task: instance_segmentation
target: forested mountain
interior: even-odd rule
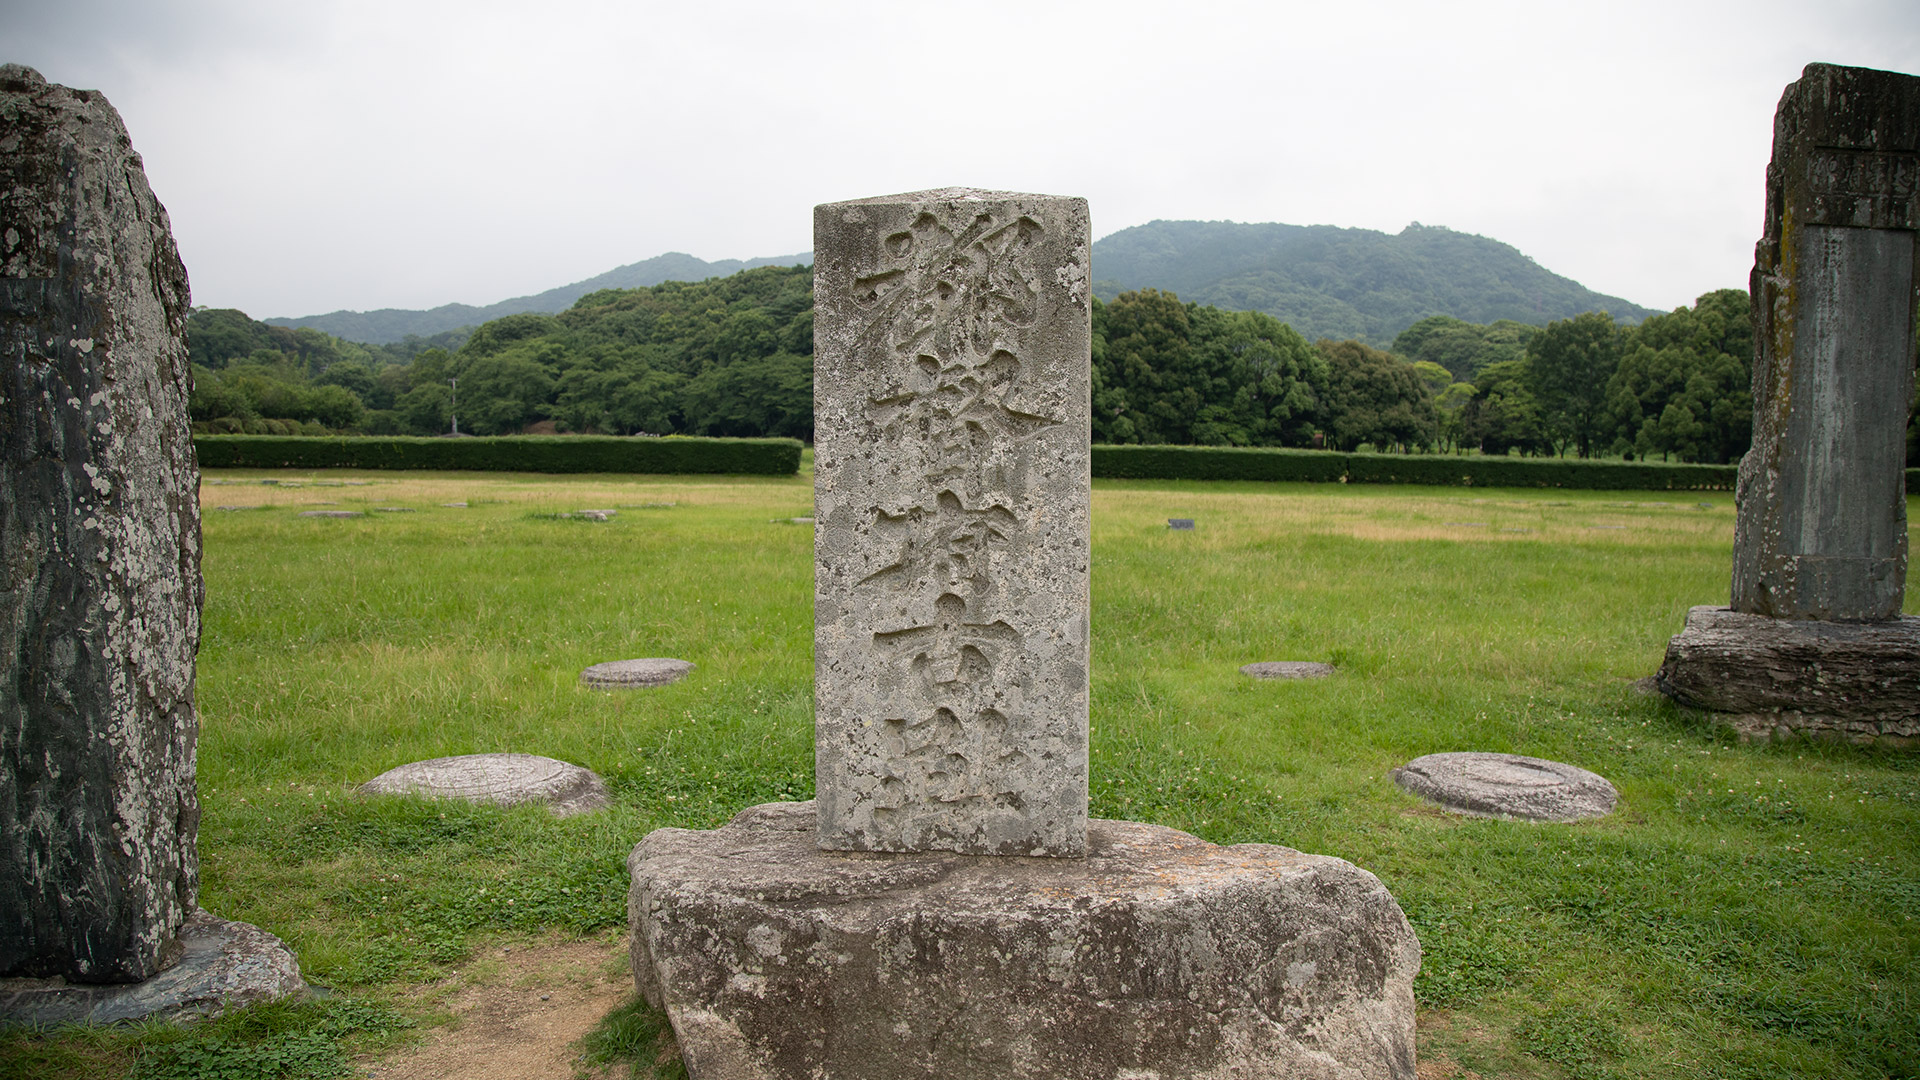
[[[758,267],[808,265],[813,261],[811,252],[788,256],[708,262],[686,254],[672,252],[616,268],[591,278],[529,296],[513,298],[482,307],[453,303],[427,310],[381,309],[366,312],[342,311],[296,318],[274,317],[263,320],[270,325],[315,329],[351,341],[375,343],[399,342],[410,335],[425,337],[461,328],[470,328],[505,316],[530,312],[555,313],[567,310],[581,297],[600,290],[641,288],[669,281],[697,282]]]
[[[1356,339],[1384,349],[1405,329],[1425,318],[1444,315],[1476,325],[1508,320],[1537,327],[1589,311],[1608,311],[1625,326],[1657,313],[1619,298],[1599,294],[1543,268],[1510,246],[1484,237],[1414,223],[1397,235],[1342,227],[1157,220],[1109,235],[1091,245],[1095,295],[1111,302],[1120,292],[1152,288],[1230,311],[1259,311],[1285,322],[1306,338]],[[610,288],[635,289],[672,281],[696,282],[759,267],[811,264],[811,252],[788,256],[709,262],[682,253],[666,253],[561,287],[484,306],[449,304],[427,310],[393,309],[265,319],[271,325],[319,330],[347,340],[379,344],[434,335],[516,314],[563,312],[588,293]]]
[[[1310,339],[1356,339],[1385,349],[1412,324],[1436,314],[1481,324],[1505,320],[1538,326],[1590,311],[1609,311],[1620,324],[1632,325],[1657,312],[1622,299],[1595,293],[1542,267],[1507,244],[1479,236],[1414,223],[1395,236],[1360,228],[1188,221],[1155,221],[1110,235],[1092,244],[1094,291],[1105,301],[1124,291],[1151,288],[1173,292],[1188,300],[1229,310],[1266,312]]]

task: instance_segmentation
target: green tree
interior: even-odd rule
[[[1325,360],[1285,324],[1258,312],[1233,312],[1181,302],[1172,293],[1144,290],[1123,294],[1110,304],[1095,302],[1093,349],[1094,436],[1097,441],[1215,445],[1306,445],[1311,439],[1315,416],[1327,379]]]
[[[1743,290],[1720,290],[1700,296],[1694,306],[1651,318],[1627,333],[1621,361],[1607,388],[1605,417],[1614,450],[1649,457],[1655,454],[1692,462],[1736,462],[1751,444],[1753,335],[1748,296]]]
[[[1540,332],[1540,328],[1505,319],[1484,325],[1470,323],[1451,316],[1439,315],[1420,320],[1396,337],[1392,351],[1416,363],[1433,363],[1445,368],[1452,376],[1448,383],[1471,381],[1479,370],[1492,363],[1524,359],[1527,343]]]
[[[1533,393],[1550,438],[1559,450],[1570,444],[1582,459],[1590,456],[1607,429],[1603,421],[1609,382],[1618,366],[1622,334],[1609,313],[1592,311],[1569,320],[1554,322],[1527,344],[1526,361],[1527,388]]]
[[[1152,443],[1190,443],[1191,418],[1200,405],[1200,389],[1192,385],[1191,328],[1187,308],[1174,294],[1149,289],[1126,294],[1095,308],[1096,439],[1109,442]]]
[[[554,358],[554,348],[518,349],[462,361],[458,372],[457,406],[463,429],[482,435],[512,434],[548,415],[554,379],[548,368]]]
[[[1450,371],[1443,366],[1431,361],[1422,360],[1410,363],[1414,372],[1433,394],[1437,395],[1455,381]]]
[[[451,407],[451,391],[448,385],[438,382],[422,382],[396,399],[394,411],[408,433],[430,435],[447,433],[450,429]]]
[[[1322,410],[1323,426],[1334,449],[1350,451],[1367,442],[1380,449],[1432,446],[1439,433],[1439,419],[1428,387],[1414,367],[1396,357],[1353,340],[1335,342],[1322,339],[1316,346],[1328,363],[1328,387]]]
[[[1473,394],[1460,413],[1460,422],[1463,442],[1477,446],[1483,454],[1504,455],[1517,448],[1522,454],[1543,455],[1551,452],[1552,445],[1541,410],[1531,391],[1526,361],[1503,361],[1484,367],[1473,383]]]
[[[810,438],[813,424],[812,357],[777,353],[740,359],[730,364],[711,367],[686,383],[683,398],[685,413],[698,418],[692,429],[697,434],[723,436],[761,435]]]
[[[1465,410],[1475,397],[1475,388],[1471,383],[1457,382],[1449,385],[1435,396],[1434,403],[1439,419],[1439,434],[1442,447],[1450,451],[1458,451],[1468,442],[1464,420]]]

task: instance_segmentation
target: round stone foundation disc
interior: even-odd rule
[[[1239,669],[1242,673],[1255,679],[1265,680],[1278,679],[1307,679],[1327,677],[1333,674],[1335,670],[1331,664],[1319,662],[1289,661],[1273,661],[1247,664]]]
[[[1454,752],[1422,756],[1393,771],[1392,777],[1404,789],[1453,812],[1475,816],[1553,822],[1567,822],[1608,815],[1617,803],[1617,792],[1610,782],[1597,774],[1571,765],[1530,757],[1488,752]]]
[[[644,658],[607,662],[591,666],[581,673],[581,681],[589,686],[599,688],[635,688],[663,686],[683,679],[696,665],[683,660],[668,658]]]
[[[401,765],[363,784],[359,791],[369,794],[407,794],[435,798],[455,798],[504,806],[543,802],[557,816],[569,816],[602,808],[610,804],[602,779],[588,769],[551,758],[529,754],[497,753],[440,758]]]

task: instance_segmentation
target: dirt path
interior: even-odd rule
[[[420,996],[434,998],[455,1018],[451,1024],[428,1031],[425,1042],[379,1059],[365,1058],[355,1063],[354,1076],[386,1080],[573,1080],[578,1050],[572,1045],[611,1011],[627,1001],[633,990],[624,941],[590,941],[489,947],[449,980],[421,989]]]

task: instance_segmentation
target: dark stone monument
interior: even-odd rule
[[[0,66],[0,243],[0,577],[0,975],[87,984],[136,983],[165,971],[186,953],[181,931],[196,911],[197,885],[194,674],[201,600],[198,470],[188,424],[187,281],[166,221],[118,115],[99,93],[50,85],[30,68]]]
[[[1920,234],[1920,77],[1814,63],[1786,90],[1776,113],[1773,153],[1767,174],[1767,214],[1750,283],[1756,336],[1753,446],[1740,465],[1730,608],[1695,607],[1656,678],[1662,691],[1684,703],[1718,712],[1745,735],[1809,734],[1902,745],[1920,739],[1920,619],[1902,617],[1906,568],[1905,427],[1914,384],[1917,238]]]
[[[1905,429],[1913,388],[1916,230],[1920,230],[1920,77],[1814,63],[1784,94],[1776,116],[1773,155],[1767,174],[1767,218],[1750,283],[1756,339],[1753,448],[1741,463],[1731,609],[1777,618],[1866,622],[1900,617],[1906,568]]]

